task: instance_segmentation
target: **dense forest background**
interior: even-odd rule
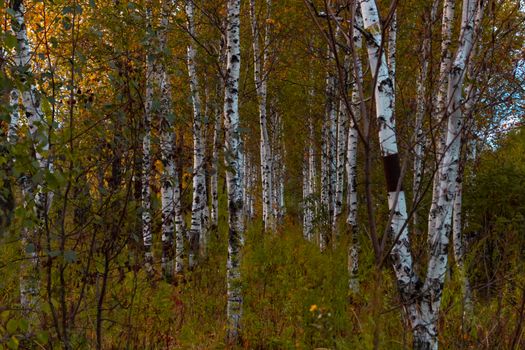
[[[1,29],[0,38],[0,349],[409,349],[524,349],[525,295],[525,132],[523,128],[525,104],[524,1],[498,0],[391,1],[353,0],[144,0],[12,0],[0,2]]]

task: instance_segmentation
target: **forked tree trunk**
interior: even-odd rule
[[[483,0],[479,2],[472,0],[464,0],[462,10],[462,22],[459,45],[448,79],[448,94],[447,111],[449,115],[443,164],[439,179],[439,195],[436,206],[435,225],[429,235],[430,241],[430,256],[425,283],[423,287],[424,295],[420,306],[421,322],[415,334],[415,342],[424,345],[419,348],[437,349],[437,324],[445,276],[447,268],[449,237],[452,228],[451,222],[461,145],[461,135],[464,123],[461,107],[463,92],[463,84],[467,63],[470,58],[474,40],[474,27],[479,25],[483,11],[484,4]]]
[[[394,98],[392,82],[390,78],[385,54],[378,55],[381,45],[381,27],[375,0],[360,0],[360,7],[364,22],[364,29],[370,36],[367,40],[367,47],[372,76],[376,78],[375,95],[376,112],[378,119],[379,139],[387,186],[389,210],[393,212],[389,233],[394,241],[391,253],[394,268],[402,300],[406,305],[413,327],[417,316],[417,309],[413,303],[417,296],[417,277],[414,271],[409,239],[408,230],[406,223],[407,217],[406,201],[404,192],[400,184],[400,164],[395,129],[393,109]]]

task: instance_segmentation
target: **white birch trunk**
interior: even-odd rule
[[[267,118],[267,101],[268,61],[269,56],[268,51],[270,31],[270,26],[266,23],[264,37],[264,46],[261,53],[259,45],[259,39],[260,33],[259,24],[257,19],[256,4],[255,0],[250,0],[250,7],[251,25],[253,40],[252,44],[253,48],[254,64],[254,78],[258,101],[260,132],[260,151],[261,171],[262,193],[262,206],[264,227],[266,231],[275,229],[275,218],[273,214],[274,203],[272,194],[273,186],[273,176],[272,155],[268,133]],[[266,20],[270,19],[271,4],[271,0],[266,0],[267,11]]]
[[[18,131],[18,126],[20,117],[19,106],[20,93],[18,89],[13,89],[10,93],[10,98],[9,103],[11,108],[10,119],[7,135],[7,139],[8,143],[12,144],[16,143]]]
[[[455,8],[455,0],[444,0],[441,29],[441,53],[440,72],[439,72],[437,100],[432,112],[433,116],[433,122],[436,126],[434,132],[437,137],[436,162],[434,177],[431,207],[429,212],[428,225],[429,242],[433,239],[430,235],[432,234],[435,225],[437,205],[437,199],[439,195],[439,179],[442,166],[443,156],[443,151],[445,148],[445,138],[444,127],[446,124],[446,108],[447,92],[448,76],[451,68],[452,54],[450,49]]]
[[[335,147],[336,121],[337,117],[335,100],[336,84],[337,83],[335,74],[328,69],[326,81],[326,108],[322,134],[323,139],[322,144],[322,149],[321,202],[323,221],[323,227],[320,231],[319,242],[321,252],[325,250],[329,241],[329,227],[333,214],[334,197],[333,195],[335,188]],[[329,46],[328,51],[328,66],[330,67],[334,60],[334,54]]]
[[[284,155],[285,151],[283,141],[282,122],[279,112],[274,110],[272,113],[274,130],[273,133],[273,142],[272,142],[274,150],[273,157],[273,170],[272,172],[274,177],[273,182],[273,192],[274,200],[273,198],[274,207],[273,214],[279,224],[281,225],[285,214],[284,191],[284,185],[286,169],[284,159]]]
[[[472,314],[473,308],[471,297],[471,290],[466,268],[465,263],[465,254],[466,250],[464,244],[462,232],[462,198],[464,170],[468,159],[475,159],[475,145],[473,146],[474,155],[469,153],[470,141],[468,137],[469,131],[469,127],[464,127],[462,135],[462,145],[465,149],[465,153],[460,158],[458,173],[456,177],[455,184],[456,191],[453,204],[452,228],[453,242],[453,248],[454,258],[462,283],[463,302],[464,312],[464,317]],[[469,124],[473,124],[472,114],[477,97],[473,83],[470,83],[465,90],[465,103],[463,113]],[[474,74],[473,68],[474,68],[473,60],[469,59],[467,75],[472,78]],[[471,57],[474,55],[474,47],[471,53]]]
[[[364,23],[364,29],[369,35],[367,42],[367,47],[372,77],[377,73],[377,81],[374,92],[375,96],[376,112],[378,120],[380,146],[384,164],[388,195],[388,205],[393,214],[390,230],[391,238],[396,240],[391,251],[394,269],[403,302],[406,303],[408,313],[411,318],[412,326],[417,322],[417,309],[413,303],[417,295],[417,277],[414,271],[408,232],[408,228],[406,224],[407,214],[405,194],[401,187],[399,191],[397,190],[400,179],[400,168],[393,110],[394,102],[392,82],[390,78],[385,53],[379,55],[381,43],[381,28],[378,11],[374,0],[360,0],[360,6]]]
[[[218,175],[219,157],[220,139],[220,135],[222,128],[222,117],[219,108],[217,104],[215,104],[214,113],[215,121],[214,125],[213,142],[213,146],[211,163],[210,180],[211,204],[211,225],[213,229],[217,229],[218,225]],[[219,95],[220,89],[216,88],[217,96]]]
[[[434,0],[429,16],[425,36],[422,45],[422,62],[417,83],[416,109],[415,126],[414,162],[413,167],[413,206],[417,206],[421,196],[421,182],[423,175],[423,157],[426,140],[423,130],[423,121],[427,106],[426,99],[426,88],[430,59],[432,24],[436,19],[439,0]],[[418,220],[418,213],[416,207],[413,213],[413,225],[415,232],[417,232]]]
[[[453,237],[454,257],[462,284],[464,315],[471,315],[473,307],[471,297],[471,290],[466,268],[464,259],[465,257],[465,251],[464,242],[462,234],[462,174],[458,174],[456,182],[456,192],[453,207]]]
[[[348,253],[349,287],[351,291],[355,293],[359,292],[359,281],[358,277],[359,269],[359,253],[360,249],[357,216],[358,205],[357,188],[357,169],[358,135],[358,123],[361,115],[359,106],[360,102],[360,97],[358,83],[363,81],[362,64],[359,56],[362,48],[362,35],[358,30],[354,30],[353,35],[354,47],[356,51],[356,59],[354,63],[355,80],[352,92],[352,113],[355,118],[350,118],[350,128],[348,133],[347,156],[347,191],[348,213],[346,222],[350,226],[352,238]],[[355,16],[355,21],[358,27],[363,27],[363,22],[359,6],[357,6]]]
[[[23,92],[12,90],[10,98],[10,103],[13,108],[8,133],[8,142],[16,142],[19,116],[18,103],[21,94],[23,108],[26,117],[38,167],[52,172],[52,164],[47,155],[49,148],[48,126],[41,108],[39,95],[35,86],[28,83],[28,78],[32,73],[31,50],[24,17],[25,9],[22,0],[16,0],[11,4],[14,15],[11,28],[17,40],[17,45],[15,59],[15,64],[20,71],[19,76],[20,82],[25,86]],[[20,306],[31,325],[35,320],[40,308],[38,298],[40,291],[38,245],[38,232],[51,203],[52,196],[43,192],[43,188],[39,184],[35,189],[28,178],[24,177],[21,179],[25,205],[31,200],[27,197],[32,196],[37,220],[39,224],[35,229],[22,229],[21,236],[22,247],[25,257],[20,267]]]
[[[316,186],[316,170],[314,144],[314,129],[313,116],[310,114],[309,123],[309,133],[307,143],[307,151],[305,155],[305,164],[303,168],[306,172],[303,179],[305,187],[304,190],[306,195],[303,195],[304,215],[304,226],[303,228],[304,236],[307,240],[312,241],[314,237],[314,219],[316,212],[317,201],[315,197]],[[311,89],[310,94],[311,98],[313,98],[313,89]]]
[[[449,116],[443,165],[439,180],[439,196],[437,200],[435,221],[435,225],[430,235],[430,258],[427,270],[427,276],[423,287],[426,303],[422,303],[421,312],[422,322],[416,334],[421,344],[425,344],[431,349],[437,349],[437,323],[444,281],[447,270],[449,235],[452,229],[451,222],[461,145],[461,134],[463,127],[463,118],[461,107],[466,66],[471,54],[474,39],[474,24],[480,20],[483,12],[483,2],[478,3],[474,0],[464,0],[462,11],[462,24],[460,36],[460,43],[448,79],[448,93],[447,112]]]
[[[393,97],[393,110],[395,115],[395,102],[396,96],[395,92],[396,86],[396,62],[397,40],[397,7],[393,13],[388,32],[387,62],[388,64],[389,74],[392,81]]]
[[[329,142],[329,151],[328,155],[329,171],[329,197],[328,220],[328,225],[334,216],[335,206],[335,198],[337,175],[337,118],[337,104],[336,100],[337,84],[342,83],[338,81],[335,75],[333,77],[333,84],[331,94],[332,94],[329,98],[328,108],[329,124],[328,136]],[[327,233],[327,244],[331,239],[328,231]],[[332,53],[332,58],[336,54]],[[336,37],[338,36],[336,31]]]
[[[342,214],[344,187],[345,181],[344,176],[347,156],[348,130],[348,112],[343,98],[341,95],[339,106],[339,112],[337,115],[337,138],[336,161],[335,185],[334,202],[334,207],[332,220],[332,229],[337,238],[339,234],[337,228],[338,217]],[[347,94],[348,87],[350,64],[350,54],[345,54],[344,62],[345,80],[339,83],[344,85],[344,93]]]
[[[190,230],[189,269],[195,268],[197,256],[199,252],[199,245],[203,231],[203,211],[206,204],[205,197],[205,180],[204,157],[204,148],[202,126],[201,102],[195,61],[196,52],[191,38],[187,48],[187,62],[190,85],[190,90],[193,108],[193,190],[192,211],[191,226]],[[193,0],[186,0],[186,11],[188,26],[188,31],[191,37],[195,38],[194,13],[194,5]]]
[[[309,179],[308,152],[306,146],[303,155],[302,178],[302,194],[303,216],[303,235],[304,239],[309,240],[312,229],[311,226],[312,218],[311,220],[310,203],[309,204],[310,197],[309,189],[310,189]]]
[[[173,191],[174,209],[175,231],[175,273],[178,275],[182,275],[184,268],[184,255],[185,249],[184,245],[185,229],[185,225],[182,213],[182,202],[180,188],[180,175],[178,170],[176,166],[175,167],[173,177]]]
[[[144,134],[142,142],[143,151],[142,174],[141,178],[142,184],[142,233],[145,252],[145,269],[150,276],[153,273],[152,230],[151,196],[150,181],[150,175],[152,167],[151,160],[151,133],[153,110],[155,94],[155,85],[157,78],[157,69],[152,47],[148,48],[146,59],[146,94],[145,98],[144,129]],[[152,19],[151,8],[146,8],[148,27],[152,28]]]
[[[243,199],[242,194],[243,186],[241,172],[242,172],[243,158],[240,131],[240,122],[238,105],[239,91],[240,61],[240,0],[227,0],[227,53],[226,57],[227,63],[225,87],[224,113],[225,135],[225,160],[228,166],[226,173],[226,177],[228,193],[229,223],[228,253],[227,264],[227,337],[229,343],[238,343],[240,336],[242,310],[241,277],[240,272],[241,252],[243,241]]]
[[[161,81],[160,86],[161,91],[160,100],[160,143],[161,159],[163,166],[161,177],[161,181],[162,233],[162,268],[163,276],[169,281],[172,279],[175,267],[173,253],[174,243],[175,199],[174,189],[176,172],[175,169],[175,155],[174,144],[173,115],[170,77],[167,72],[167,68],[163,58],[159,68]],[[162,4],[162,13],[161,26],[159,34],[161,47],[161,52],[165,52],[167,41],[167,34],[169,22],[169,9],[170,1],[164,0]]]

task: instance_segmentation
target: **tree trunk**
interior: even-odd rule
[[[408,228],[406,224],[407,214],[405,194],[400,184],[400,166],[395,129],[393,109],[394,93],[384,52],[379,56],[381,44],[381,28],[377,8],[374,0],[360,0],[360,7],[364,22],[364,28],[370,35],[367,41],[367,47],[372,76],[374,78],[377,73],[376,84],[374,92],[379,132],[379,140],[383,161],[388,193],[388,205],[393,214],[389,232],[393,240],[393,247],[390,253],[392,258],[395,273],[403,302],[407,304],[407,310],[413,325],[416,320],[417,309],[413,303],[417,295],[417,277],[414,271],[408,232]]]
[[[157,63],[154,57],[153,48],[149,45],[146,60],[146,94],[145,98],[144,129],[144,133],[142,145],[143,149],[142,176],[142,233],[145,252],[145,266],[146,270],[149,275],[153,274],[152,229],[151,196],[150,181],[150,175],[152,167],[151,160],[151,137],[152,119],[154,111],[155,88],[158,76],[157,67]],[[146,8],[147,20],[147,27],[152,28],[152,15],[151,8]]]
[[[437,322],[447,265],[448,255],[449,235],[452,229],[451,222],[458,170],[458,166],[461,146],[461,134],[463,127],[463,117],[461,109],[463,90],[463,84],[467,63],[471,54],[474,38],[474,23],[481,19],[483,8],[483,3],[477,3],[473,0],[463,0],[462,25],[460,35],[460,42],[448,79],[448,93],[447,112],[449,116],[446,139],[446,145],[443,162],[443,167],[439,179],[439,195],[436,206],[435,225],[429,235],[430,239],[430,258],[427,270],[427,276],[423,288],[424,294],[421,306],[421,316],[420,333],[427,333],[422,335],[423,339],[427,338],[428,348],[437,349]]]
[[[266,231],[275,229],[275,218],[273,215],[274,199],[272,195],[273,185],[273,177],[272,154],[269,137],[267,123],[267,89],[269,57],[268,52],[270,32],[268,21],[270,19],[271,7],[271,0],[266,0],[267,11],[264,38],[264,45],[261,53],[259,46],[259,38],[260,32],[256,9],[256,4],[255,0],[250,0],[250,7],[251,25],[253,40],[254,70],[254,78],[258,101],[260,132],[260,149],[262,192],[262,206],[264,227]]]
[[[334,207],[332,221],[332,230],[337,238],[338,236],[337,224],[339,216],[342,214],[343,203],[344,185],[345,184],[344,177],[347,156],[347,152],[346,148],[348,143],[348,112],[345,105],[343,96],[340,96],[339,111],[337,115],[337,133],[336,166],[335,180]],[[339,82],[344,86],[344,91],[346,95],[349,84],[350,56],[347,52],[344,59],[344,70],[345,74],[344,81]]]
[[[240,0],[228,0],[227,7],[227,53],[226,57],[227,63],[225,87],[224,113],[225,135],[225,160],[228,165],[226,176],[228,195],[229,223],[227,270],[227,339],[229,343],[238,343],[240,339],[240,332],[242,309],[241,279],[240,272],[241,250],[243,242],[243,199],[242,194],[243,186],[241,173],[243,166],[243,156],[241,146],[239,108],[238,110],[240,63]]]
[[[52,164],[47,155],[49,148],[48,126],[41,108],[39,93],[34,85],[28,83],[28,77],[32,75],[30,44],[27,33],[24,15],[25,9],[22,0],[13,0],[12,5],[14,16],[12,23],[12,30],[17,39],[17,44],[15,58],[15,63],[19,70],[18,77],[24,89],[21,93],[23,109],[26,116],[35,157],[39,168],[51,172]],[[43,192],[43,185],[34,186],[27,177],[23,176],[21,180],[25,206],[29,202],[32,195],[34,203],[34,208],[38,224],[37,228],[33,229],[23,228],[21,234],[22,249],[25,253],[25,259],[21,265],[20,278],[20,306],[30,323],[34,323],[39,312],[38,296],[40,292],[39,269],[39,249],[38,234],[51,204],[52,196]],[[8,142],[16,142],[17,125],[19,116],[18,107],[20,92],[12,90],[10,98],[10,103],[13,108],[8,134]]]
[[[214,103],[214,121],[213,146],[211,163],[210,180],[211,204],[211,224],[212,228],[216,230],[218,226],[218,177],[219,155],[219,150],[221,141],[220,136],[222,129],[222,117],[217,103]],[[219,95],[220,89],[218,88],[219,84],[217,82],[217,87],[216,92],[218,97]]]
[[[350,115],[350,128],[348,133],[347,156],[347,191],[348,213],[346,222],[350,227],[352,237],[348,253],[349,288],[356,294],[359,290],[359,281],[358,277],[359,267],[359,253],[360,249],[357,216],[358,212],[357,181],[358,128],[361,114],[359,105],[360,101],[359,86],[358,81],[362,83],[363,79],[362,66],[359,55],[362,48],[362,34],[357,30],[353,30],[354,49],[356,50],[356,58],[354,62],[355,82],[353,86],[352,95],[352,109],[353,119]],[[363,22],[359,7],[356,7],[355,22],[359,27],[363,27]]]
[[[413,195],[413,207],[417,206],[421,197],[421,183],[424,171],[423,164],[423,156],[425,148],[426,140],[423,129],[423,121],[427,108],[427,94],[426,85],[427,83],[431,51],[432,25],[436,19],[439,2],[439,0],[434,0],[429,14],[425,21],[427,22],[422,45],[422,62],[417,83],[417,87],[415,127],[414,136],[415,134],[413,174],[413,185],[412,189]],[[418,215],[417,208],[415,208],[412,216],[413,220],[413,227],[415,232],[418,232]]]
[[[435,225],[437,205],[437,199],[439,195],[439,179],[442,166],[443,156],[443,152],[445,149],[445,140],[444,125],[446,125],[446,108],[448,76],[451,68],[452,54],[450,50],[453,23],[454,19],[455,4],[455,0],[444,0],[444,4],[441,28],[441,53],[440,72],[439,72],[437,100],[432,110],[434,129],[434,138],[437,138],[435,154],[436,154],[436,166],[434,170],[432,199],[431,208],[429,212],[428,225],[429,242],[433,239],[430,235],[433,231]]]
[[[175,167],[174,133],[173,126],[174,115],[173,115],[170,77],[167,72],[165,57],[160,64],[160,74],[161,80],[160,87],[161,91],[160,108],[160,142],[161,158],[163,166],[161,176],[162,233],[162,271],[165,278],[169,281],[173,278],[174,266],[173,245],[175,213],[175,199],[174,190],[176,172]],[[169,23],[169,1],[164,0],[162,4],[162,11],[161,28],[159,33],[161,48],[161,53],[166,51],[167,32]]]
[[[335,139],[335,135],[336,121],[337,117],[335,100],[336,90],[336,78],[334,73],[328,68],[326,83],[326,108],[323,126],[322,155],[321,195],[321,202],[323,222],[323,226],[320,231],[319,243],[321,251],[325,250],[330,240],[329,228],[333,214],[334,198],[333,194],[335,189],[335,148],[336,144]],[[328,51],[328,67],[330,67],[334,60],[334,54],[329,46]]]
[[[306,172],[303,178],[305,188],[304,189],[305,192],[303,196],[304,222],[303,232],[304,236],[307,240],[312,241],[314,237],[314,218],[316,214],[317,201],[315,197],[316,187],[316,166],[315,161],[314,138],[315,138],[314,131],[314,118],[310,110],[309,123],[309,132],[307,142],[307,147],[305,157],[304,171]],[[310,96],[313,100],[314,93],[312,88],[310,91]]]
[[[190,85],[190,89],[193,107],[193,190],[192,213],[190,233],[189,268],[191,269],[195,268],[197,256],[199,252],[199,243],[203,234],[203,211],[206,204],[205,197],[205,180],[204,157],[204,147],[202,127],[201,103],[195,62],[196,52],[190,39],[187,49],[187,62]],[[191,37],[195,38],[194,13],[194,5],[193,0],[186,0],[186,11],[188,26],[188,31]]]

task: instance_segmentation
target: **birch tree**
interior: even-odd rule
[[[423,121],[427,106],[427,87],[428,74],[431,56],[431,44],[432,24],[436,19],[439,2],[439,0],[434,0],[429,14],[427,18],[427,23],[425,26],[425,31],[421,49],[422,61],[417,83],[416,100],[415,131],[414,157],[413,172],[413,205],[417,206],[421,197],[421,183],[423,175],[423,156],[426,141],[423,129]],[[418,214],[416,209],[412,214],[414,231],[418,229]]]
[[[359,237],[357,217],[358,211],[357,178],[358,126],[361,116],[360,109],[361,99],[359,89],[362,84],[363,78],[362,65],[360,55],[362,48],[362,34],[357,30],[352,30],[353,49],[355,50],[353,63],[354,65],[353,69],[355,79],[352,90],[352,116],[350,116],[350,127],[348,132],[346,169],[347,173],[347,192],[348,214],[346,222],[350,227],[352,236],[351,243],[348,254],[349,288],[354,292],[358,292],[359,288],[358,271],[359,273]],[[363,28],[363,21],[359,6],[356,6],[354,16],[355,23],[359,28]]]
[[[336,112],[335,95],[336,97],[336,79],[335,75],[329,67],[326,78],[326,107],[322,130],[322,143],[321,166],[321,201],[322,213],[326,226],[328,226],[333,216],[333,193],[335,181],[333,168],[335,167],[335,144]],[[326,229],[321,229],[319,240],[320,249],[324,250],[327,246],[329,242],[329,235]],[[334,62],[334,54],[330,46],[328,49],[328,67]]]
[[[228,193],[229,225],[228,242],[227,275],[227,338],[230,343],[239,342],[242,310],[241,277],[240,272],[241,250],[243,242],[243,196],[242,192],[243,186],[242,179],[243,155],[241,147],[239,108],[238,109],[239,97],[240,51],[240,0],[228,0],[227,5],[226,60],[227,64],[226,71],[224,109],[225,141],[225,160],[227,164],[226,177]]]
[[[446,110],[447,92],[448,76],[451,68],[452,54],[450,48],[452,41],[452,32],[455,8],[455,0],[444,0],[441,29],[441,57],[437,91],[437,99],[432,111],[433,117],[433,122],[436,126],[435,129],[437,134],[436,165],[434,177],[431,207],[429,212],[428,227],[428,231],[429,235],[434,232],[433,228],[435,224],[437,199],[439,195],[439,177],[443,157],[442,153],[445,147],[445,134],[443,130],[443,125],[446,124]],[[429,237],[429,241],[433,238]]]
[[[174,201],[180,202],[180,195],[176,198],[175,193],[179,188],[175,189],[177,173],[175,167],[174,137],[173,122],[174,117],[173,112],[172,105],[170,76],[167,72],[166,61],[166,57],[162,58],[160,66],[160,77],[161,81],[160,88],[161,92],[160,107],[160,144],[162,165],[161,186],[162,224],[162,266],[163,274],[167,280],[171,280],[173,273],[174,266],[173,257],[173,246],[175,214],[175,206],[181,204]],[[163,0],[162,5],[162,15],[160,32],[159,32],[161,52],[166,52],[167,46],[167,35],[169,23],[170,6],[171,2],[167,0]],[[179,223],[177,226],[177,235],[181,228]],[[181,271],[183,267],[177,266],[177,272]],[[182,220],[179,216],[178,220]]]
[[[315,145],[314,124],[314,118],[312,109],[310,105],[308,123],[308,136],[305,149],[303,172],[303,232],[304,238],[310,241],[314,240],[314,219],[317,212],[316,183]],[[313,88],[309,88],[309,96],[312,101],[315,94]]]
[[[270,43],[270,26],[269,22],[271,10],[271,0],[265,0],[267,9],[265,19],[263,47],[261,51],[259,44],[260,28],[257,16],[256,1],[250,0],[250,5],[251,27],[253,39],[252,43],[254,60],[254,78],[258,101],[260,132],[260,151],[261,171],[262,193],[262,203],[263,219],[265,230],[275,230],[275,218],[273,214],[274,198],[272,195],[273,187],[273,173],[272,154],[268,130],[267,111],[267,91],[269,71],[269,56],[268,51]]]
[[[465,0],[463,5],[462,26],[458,50],[448,77],[448,110],[449,118],[442,172],[440,173],[439,196],[437,201],[435,231],[429,231],[430,244],[430,257],[425,280],[422,289],[418,290],[417,277],[414,272],[408,237],[406,203],[400,181],[400,171],[393,114],[393,93],[384,55],[379,55],[381,44],[380,26],[377,8],[373,0],[364,0],[359,3],[363,14],[365,31],[369,32],[368,43],[367,42],[371,72],[377,71],[375,97],[379,128],[379,136],[382,153],[384,158],[385,172],[389,194],[389,207],[392,212],[391,233],[395,240],[391,252],[394,262],[394,266],[403,301],[405,302],[414,334],[414,349],[437,349],[437,320],[446,270],[451,213],[451,206],[454,195],[452,183],[456,176],[459,151],[459,132],[462,126],[461,108],[462,85],[466,62],[470,55],[473,39],[473,28],[475,23],[480,21],[484,3]]]
[[[461,134],[463,126],[463,119],[461,107],[466,66],[470,56],[474,40],[474,29],[481,19],[484,5],[484,1],[464,0],[462,11],[462,23],[460,35],[460,41],[448,79],[448,94],[447,112],[449,116],[446,140],[446,150],[444,155],[442,171],[439,175],[439,195],[436,207],[435,225],[430,235],[431,253],[425,282],[423,290],[428,291],[430,303],[422,308],[422,321],[430,326],[417,334],[422,344],[429,344],[433,348],[437,348],[437,320],[446,270],[448,254],[449,236],[451,229],[451,216],[455,192],[455,183],[458,172],[458,167],[461,144]]]
[[[222,118],[218,104],[215,101],[213,110],[214,116],[214,120],[213,139],[211,163],[210,180],[211,204],[211,228],[216,229],[218,225],[218,209],[219,205],[218,200],[218,191],[219,151],[221,140],[220,136],[222,128]],[[219,96],[220,90],[217,82],[216,95]]]
[[[49,146],[48,125],[41,108],[41,98],[34,83],[30,80],[33,73],[32,67],[30,42],[28,37],[25,19],[25,8],[22,0],[12,0],[11,7],[14,13],[11,29],[17,40],[16,52],[14,60],[18,73],[17,77],[23,85],[23,91],[12,90],[10,98],[10,102],[13,109],[8,134],[9,142],[16,142],[17,124],[19,120],[18,99],[22,97],[22,106],[28,124],[30,137],[38,168],[48,172],[52,171],[52,163],[49,157]],[[26,256],[21,266],[20,283],[20,305],[24,314],[32,321],[39,310],[38,297],[40,292],[39,267],[38,233],[52,200],[51,195],[45,193],[42,185],[34,186],[26,175],[21,180],[23,194],[26,208],[32,200],[38,224],[36,229],[23,228],[21,234],[22,246]]]
[[[205,189],[204,148],[202,124],[202,114],[198,80],[195,61],[196,55],[196,51],[191,40],[196,37],[194,21],[194,5],[193,0],[186,0],[186,11],[188,30],[191,38],[187,48],[187,62],[190,85],[190,90],[193,108],[193,189],[192,212],[190,236],[189,266],[191,270],[196,264],[196,256],[199,251],[199,242],[204,234],[203,225],[203,217],[206,204],[205,197]]]
[[[142,184],[142,233],[145,252],[145,267],[148,274],[153,274],[153,256],[152,247],[153,243],[152,230],[151,196],[150,179],[150,175],[152,167],[151,142],[152,132],[152,120],[154,112],[155,86],[156,86],[158,74],[157,69],[157,63],[155,59],[155,53],[151,44],[147,47],[146,64],[146,90],[145,99],[143,132],[142,147],[143,152],[141,186]],[[146,8],[146,16],[148,35],[154,38],[154,32],[151,5]]]
[[[394,241],[394,245],[391,251],[395,272],[404,302],[410,300],[416,295],[416,286],[417,278],[413,269],[413,264],[409,241],[408,230],[405,224],[407,217],[406,201],[404,191],[397,187],[400,183],[400,168],[398,150],[393,113],[393,88],[384,52],[381,52],[381,26],[375,0],[363,0],[359,3],[363,18],[364,30],[368,33],[367,48],[372,76],[376,82],[374,89],[376,112],[378,123],[380,148],[384,166],[388,195],[388,208],[393,213],[389,232]],[[410,314],[415,313],[415,307],[411,306],[409,310]]]
[[[335,182],[334,205],[332,221],[332,229],[338,237],[337,222],[339,217],[342,213],[343,203],[344,186],[345,182],[344,177],[346,162],[346,149],[348,141],[347,131],[348,133],[348,112],[343,97],[340,97],[339,110],[337,114],[337,126],[336,163]],[[344,94],[348,91],[349,81],[348,75],[350,70],[350,55],[345,52],[344,63],[344,71],[345,75],[344,80],[339,83],[343,85]]]

